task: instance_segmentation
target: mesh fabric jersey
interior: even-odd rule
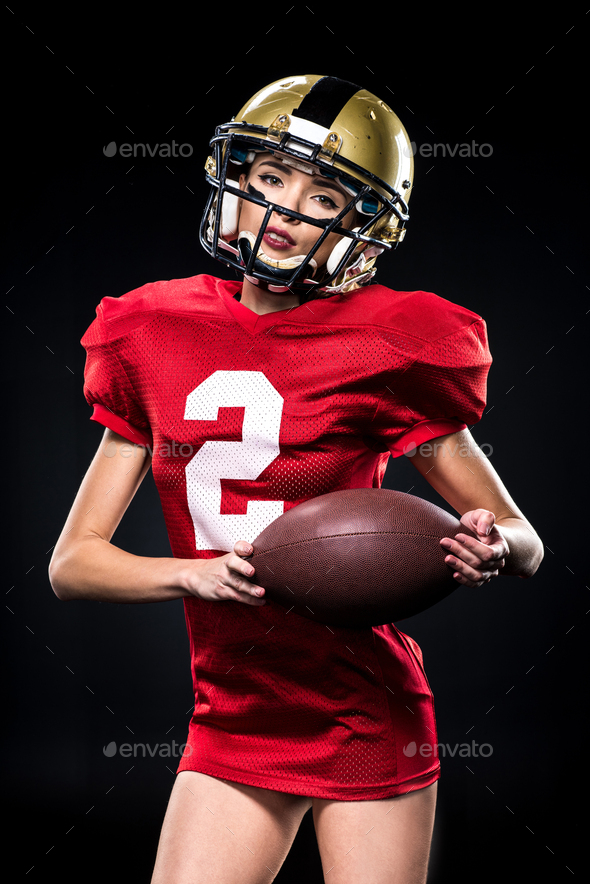
[[[388,459],[480,420],[486,402],[486,377],[491,363],[484,321],[473,312],[428,292],[398,292],[376,285],[259,317],[236,299],[242,284],[202,276],[147,284],[119,298],[104,297],[82,342],[87,352],[84,393],[96,420],[133,442],[149,448],[173,554],[181,558],[209,558],[231,552],[237,539],[252,542],[264,527],[291,507],[318,495],[351,488],[380,487]],[[433,700],[418,644],[391,624],[358,630],[321,626],[270,602],[261,607],[189,597],[184,600],[195,696],[187,747],[178,767],[238,782],[303,795],[342,800],[386,798],[431,784],[440,776]]]

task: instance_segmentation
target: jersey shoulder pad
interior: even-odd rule
[[[145,284],[118,297],[105,296],[96,309],[96,318],[82,339],[82,344],[113,340],[129,333],[147,322],[157,313],[194,313],[206,308],[207,301],[217,303],[215,292],[215,284],[220,282],[214,277],[203,275],[188,278],[156,281]]]
[[[373,326],[410,335],[426,342],[434,341],[481,320],[481,316],[434,293],[420,290],[412,291],[396,291],[380,285],[371,285],[347,295],[348,301],[342,308],[342,319],[351,320],[356,324]]]

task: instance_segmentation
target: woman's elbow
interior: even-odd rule
[[[531,576],[537,571],[541,564],[544,558],[544,546],[541,541],[538,551],[537,557],[535,561],[533,570]]]
[[[544,558],[544,545],[535,531],[536,541],[533,549],[531,549],[526,563],[526,567],[520,576],[524,579],[527,579],[535,575]]]
[[[50,562],[48,570],[49,581],[55,595],[60,601],[68,601],[75,597],[72,593],[67,577],[67,569],[64,565],[63,559],[53,556]]]

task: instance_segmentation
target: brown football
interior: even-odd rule
[[[453,538],[459,533],[477,536],[461,525],[457,518],[430,502],[402,492],[380,489],[353,489],[326,494],[293,507],[265,528],[252,544],[254,552],[248,559],[256,571],[252,580],[265,588],[268,600],[315,621],[330,625],[358,628],[395,622],[420,613],[443,599],[460,585],[453,577],[454,570],[443,561],[448,553],[438,542],[445,536]]]

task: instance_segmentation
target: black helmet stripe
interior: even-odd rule
[[[298,108],[293,109],[292,114],[299,117],[329,129],[343,107],[361,87],[336,77],[327,76],[318,80],[303,99]]]

